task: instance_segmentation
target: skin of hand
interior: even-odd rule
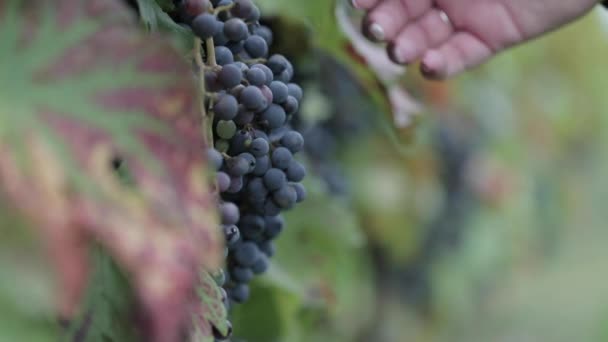
[[[572,22],[586,14],[597,4],[600,0],[351,0],[352,5],[367,12],[363,24],[363,31],[371,40],[388,42],[388,53],[395,62],[401,64],[409,64],[419,60],[422,74],[432,79],[442,79],[453,76],[481,64],[498,53],[512,46],[528,41]]]

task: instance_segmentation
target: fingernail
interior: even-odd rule
[[[422,73],[425,75],[431,76],[433,73],[433,72],[423,61],[420,66]]]
[[[399,45],[392,45],[389,50],[391,57],[393,61],[399,64],[406,64],[411,62],[416,56],[416,51],[414,47],[410,44],[402,41]]]
[[[421,70],[425,75],[430,76],[437,76],[441,69],[443,64],[441,56],[438,52],[434,51],[428,51],[424,57],[421,64]]]
[[[369,31],[373,38],[377,40],[378,41],[383,41],[385,37],[385,33],[383,28],[378,24],[376,23],[372,23],[369,28]]]

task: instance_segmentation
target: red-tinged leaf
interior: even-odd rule
[[[50,259],[58,271],[62,291],[58,305],[63,316],[74,317],[87,279],[89,241],[98,240],[130,275],[147,321],[150,341],[175,341],[189,319],[190,306],[200,268],[211,269],[219,267],[221,259],[221,241],[216,226],[213,201],[207,188],[202,150],[200,118],[196,110],[197,97],[190,79],[190,70],[177,53],[159,37],[146,36],[137,30],[136,22],[118,0],[48,0],[24,1],[0,0],[0,184],[5,194],[35,226],[48,247]],[[110,165],[117,156],[124,160],[131,175],[132,184],[122,183]]]

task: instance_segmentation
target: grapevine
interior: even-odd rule
[[[205,133],[210,147],[206,152],[210,163],[216,172],[215,185],[221,222],[227,248],[225,271],[220,272],[216,278],[225,291],[225,305],[229,307],[236,303],[245,303],[250,295],[249,283],[256,276],[266,272],[275,248],[273,242],[285,227],[281,212],[291,209],[306,197],[306,191],[301,182],[306,174],[306,168],[293,156],[304,148],[304,138],[290,126],[291,119],[298,111],[303,95],[301,87],[291,81],[294,75],[293,65],[283,55],[270,53],[273,37],[272,31],[260,23],[260,10],[251,0],[184,0],[176,2],[177,20],[191,28],[196,37],[194,44],[194,63],[197,69],[203,97],[201,111],[209,128]]]

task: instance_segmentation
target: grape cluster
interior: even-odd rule
[[[290,127],[290,120],[298,111],[303,94],[299,86],[291,81],[295,72],[292,64],[282,55],[268,53],[273,39],[273,31],[259,23],[260,11],[251,0],[184,0],[178,2],[176,8],[181,22],[189,26],[194,34],[203,41],[204,81],[206,93],[206,108],[212,120],[214,148],[207,150],[207,157],[216,171],[216,184],[221,222],[227,245],[226,272],[219,277],[227,296],[228,303],[244,303],[249,297],[249,283],[255,275],[264,273],[268,267],[268,261],[274,254],[273,240],[283,231],[284,223],[281,212],[292,208],[306,197],[306,190],[300,183],[306,175],[306,168],[293,156],[304,148],[304,140],[301,134]]]

